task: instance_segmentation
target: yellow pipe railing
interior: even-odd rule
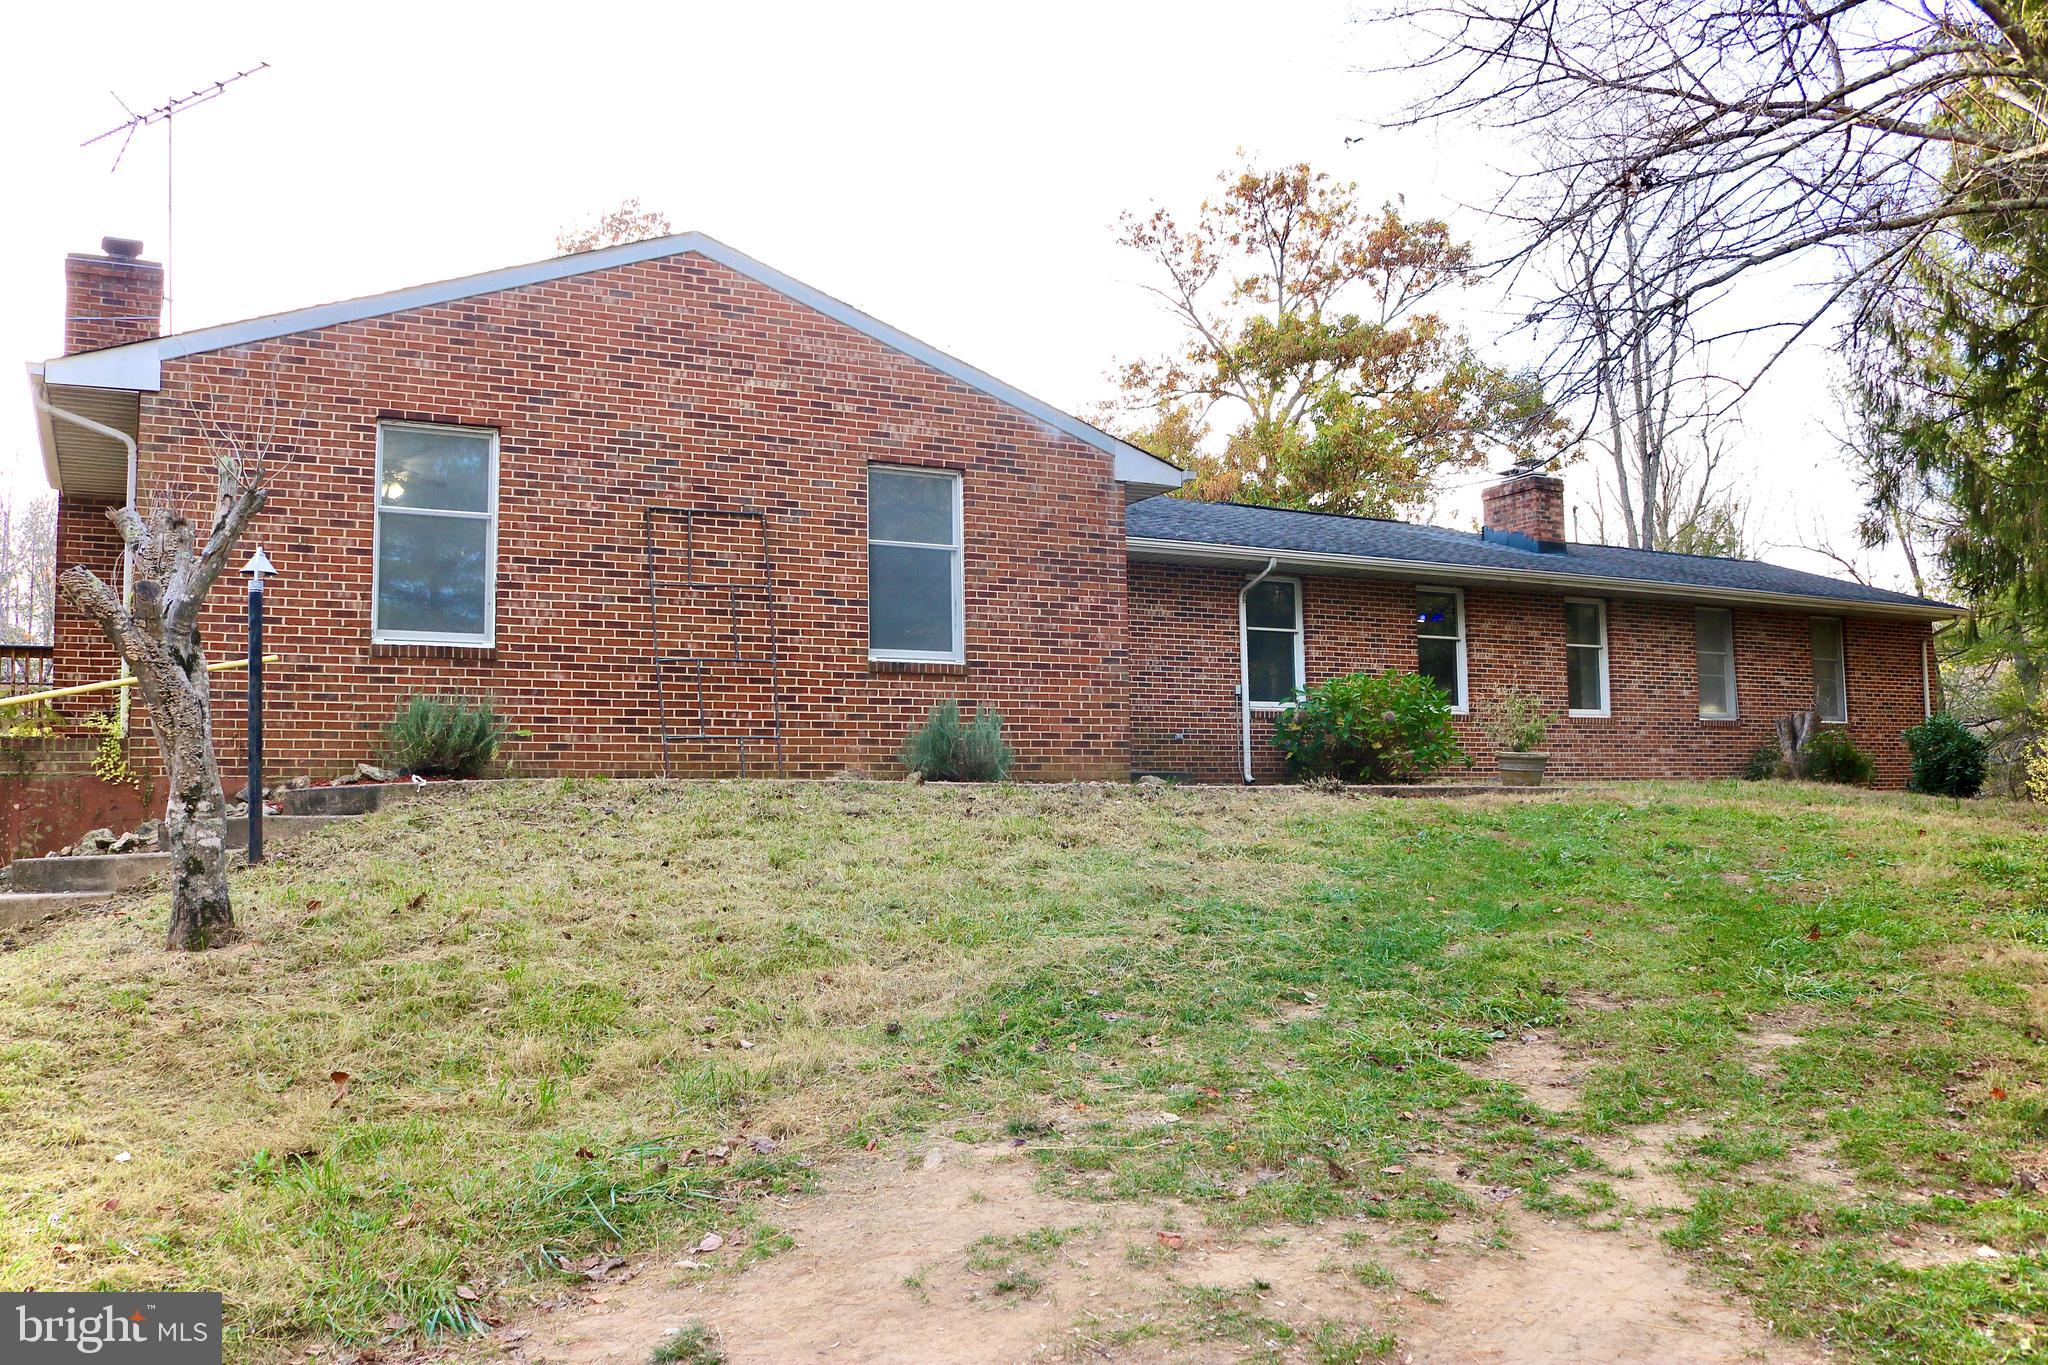
[[[0,698],[0,709],[60,698],[134,686],[136,679],[131,676],[97,683],[80,685]],[[205,671],[214,672],[243,669],[249,665],[245,658],[208,664]],[[280,661],[280,655],[266,654],[261,657],[266,664]]]

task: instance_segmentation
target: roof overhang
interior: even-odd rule
[[[132,473],[129,446],[107,431],[119,432],[134,441],[139,431],[140,394],[130,389],[51,384],[44,366],[30,365],[27,371],[45,476],[52,487],[73,496],[123,501],[129,496]],[[51,408],[82,418],[86,425],[53,415]]]
[[[1060,433],[1103,452],[1114,461],[1114,477],[1126,487],[1126,503],[1177,489],[1187,478],[1181,470],[855,308],[701,233],[690,232],[565,256],[53,359],[40,367],[51,389],[123,390],[133,394],[160,390],[165,361],[646,261],[692,253],[718,263],[1000,401]],[[53,458],[46,443],[46,464]]]
[[[1933,621],[1948,620],[1964,614],[1964,609],[1941,603],[1885,602],[1848,598],[1773,593],[1756,590],[1675,584],[1581,574],[1448,565],[1429,561],[1404,560],[1135,537],[1128,538],[1127,551],[1130,561],[1221,567],[1261,567],[1277,559],[1278,571],[1388,579],[1435,584],[1516,587],[1618,597],[1683,601],[1712,605],[1742,604],[1842,615]]]

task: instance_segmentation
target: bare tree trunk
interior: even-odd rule
[[[195,549],[193,526],[174,509],[158,507],[147,521],[131,507],[109,512],[134,560],[134,581],[126,605],[91,570],[76,564],[59,575],[64,595],[94,620],[133,672],[167,771],[168,791],[163,830],[172,858],[172,907],[168,947],[196,951],[226,942],[235,929],[227,879],[226,806],[213,739],[205,657],[199,641],[198,620],[207,593],[217,579],[234,544],[265,499],[258,482],[245,480],[238,460],[222,460],[220,498],[204,549]]]

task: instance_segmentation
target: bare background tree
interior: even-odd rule
[[[1698,337],[1689,308],[1654,309],[1652,283],[1694,248],[1694,218],[1687,214],[1667,221],[1645,218],[1642,200],[1627,195],[1616,198],[1603,213],[1572,227],[1561,239],[1562,258],[1548,302],[1533,318],[1554,343],[1547,381],[1583,412],[1583,443],[1600,459],[1594,525],[1600,541],[1647,549],[1733,556],[1745,552],[1747,508],[1728,482],[1726,420],[1720,413],[1731,388],[1712,372],[1710,348]]]
[[[167,942],[171,948],[195,950],[217,945],[231,936],[234,925],[227,878],[226,804],[214,745],[206,663],[198,623],[207,594],[227,567],[237,541],[265,501],[260,445],[236,441],[216,425],[216,490],[203,544],[187,509],[192,497],[175,487],[154,490],[147,513],[132,506],[109,512],[132,559],[132,585],[125,605],[119,591],[81,564],[64,569],[58,580],[64,597],[98,625],[134,674],[168,777],[163,834],[172,855],[172,910]]]
[[[669,235],[674,230],[666,214],[659,210],[643,208],[639,198],[627,198],[616,208],[600,215],[593,223],[565,226],[556,234],[555,247],[558,255],[565,255]]]
[[[1768,265],[1819,256],[1805,271],[1816,291],[1776,290],[1769,318],[1745,325],[1778,333],[1759,371],[1853,291],[1889,278],[1941,226],[1977,216],[2048,211],[2048,198],[2003,171],[2048,156],[2048,64],[2037,0],[1935,0],[1907,7],[1884,0],[1843,0],[1821,7],[1755,0],[1703,5],[1681,0],[1398,0],[1390,16],[1426,35],[1420,64],[1440,80],[1407,119],[1478,118],[1548,142],[1553,157],[1520,179],[1505,211],[1522,229],[1518,253],[1530,259],[1615,219],[1688,223],[1693,239],[1687,252],[1663,256],[1646,275],[1633,326],[1647,329],[1676,314],[1696,318],[1737,281]],[[1957,105],[1996,106],[1998,118],[1957,119]],[[1963,151],[1970,153],[1969,174],[1951,174]]]
[[[56,499],[53,493],[26,494],[0,492],[0,643],[50,644],[54,621],[56,569]]]

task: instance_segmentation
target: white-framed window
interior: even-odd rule
[[[1699,692],[1699,716],[1703,719],[1726,720],[1738,717],[1731,609],[1701,607],[1695,613]]]
[[[880,660],[964,663],[964,598],[961,476],[955,472],[873,464],[868,470],[868,601],[870,658]]]
[[[1463,590],[1445,587],[1417,587],[1417,672],[1436,682],[1451,698],[1453,712],[1462,714],[1468,711],[1467,671]]]
[[[1240,594],[1242,683],[1248,703],[1255,708],[1276,708],[1289,702],[1305,684],[1300,583],[1296,579],[1268,577]]]
[[[1815,710],[1819,721],[1840,723],[1847,721],[1846,664],[1843,621],[1838,617],[1816,617],[1811,620],[1814,678]]]
[[[1564,603],[1567,675],[1568,714],[1580,717],[1604,717],[1610,714],[1608,678],[1606,603],[1596,599],[1566,599]]]
[[[375,642],[490,646],[494,644],[495,565],[497,556],[498,434],[488,429],[384,421],[378,425],[373,559],[372,638]]]

